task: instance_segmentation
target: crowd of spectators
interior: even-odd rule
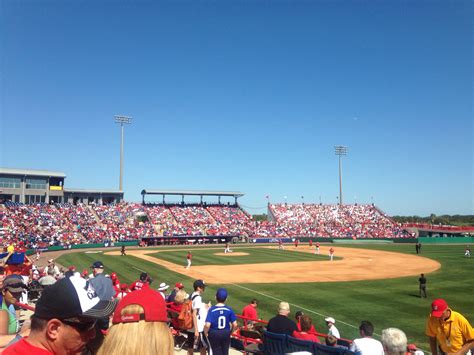
[[[323,238],[401,238],[410,236],[402,227],[372,205],[275,204],[269,205],[269,213],[271,218],[267,221],[255,221],[237,205],[144,205],[133,203],[124,203],[108,205],[37,204],[31,205],[24,205],[16,203],[8,203],[0,206],[0,241],[11,242],[23,241],[30,248],[40,248],[57,245],[67,247],[76,244],[111,242],[137,239],[155,236],[211,236],[216,235],[239,236],[251,238],[296,238],[300,237]]]

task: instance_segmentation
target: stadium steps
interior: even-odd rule
[[[88,205],[85,207],[87,207],[96,221],[97,223],[100,227],[104,227],[101,221],[101,220],[96,212],[92,206]]]

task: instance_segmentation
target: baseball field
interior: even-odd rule
[[[169,247],[138,249],[127,249],[127,256],[120,256],[119,251],[80,251],[61,255],[57,261],[63,266],[74,265],[80,270],[87,268],[96,260],[104,261],[107,274],[115,270],[121,282],[130,283],[136,280],[142,271],[146,271],[154,279],[152,286],[157,287],[161,281],[171,285],[179,281],[183,283],[190,294],[195,278],[203,278],[209,285],[204,295],[204,301],[213,301],[217,287],[226,287],[229,291],[228,303],[238,313],[253,298],[257,298],[259,317],[267,320],[275,314],[279,301],[290,302],[292,314],[299,309],[312,317],[317,331],[326,332],[324,317],[333,316],[342,337],[352,339],[358,336],[358,325],[361,320],[371,320],[375,327],[376,337],[387,327],[398,327],[406,332],[410,342],[415,343],[424,350],[430,349],[423,331],[433,298],[445,298],[451,308],[464,314],[472,324],[474,305],[472,293],[474,289],[474,259],[463,257],[465,245],[423,245],[422,255],[416,255],[414,245],[393,244],[321,245],[321,254],[317,255],[305,244],[298,247],[287,245],[284,251],[269,245],[244,245],[233,246],[233,253],[223,254],[223,246],[204,246],[185,249]],[[420,273],[424,273],[428,280],[427,288],[428,299],[420,299],[418,292],[418,278]],[[193,253],[192,268],[185,270],[187,250]],[[335,248],[335,258],[332,262],[328,260],[327,251],[331,246]]]

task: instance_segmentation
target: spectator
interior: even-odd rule
[[[312,320],[310,317],[303,314],[299,318],[299,322],[301,329],[302,330],[293,332],[293,337],[304,340],[312,341],[317,343],[321,343],[315,332],[311,332],[312,327],[314,329],[312,322]]]
[[[194,291],[191,295],[192,306],[193,314],[193,328],[187,331],[188,337],[187,341],[188,349],[188,355],[192,355],[195,350],[199,350],[202,355],[206,355],[206,350],[207,344],[204,340],[203,336],[203,332],[208,309],[208,305],[204,304],[202,298],[202,294],[204,293],[206,286],[205,282],[202,280],[196,280],[193,284]]]
[[[184,289],[179,289],[176,293],[172,302],[168,307],[171,312],[174,313],[174,316],[171,316],[171,323],[174,329],[180,329],[179,324],[178,317],[177,317],[181,311],[184,302],[185,302],[187,294],[186,293]]]
[[[41,286],[49,286],[53,284],[57,281],[55,277],[54,278],[55,271],[53,268],[49,268],[47,272],[47,275],[46,275],[42,277],[38,280]]]
[[[217,304],[209,309],[206,319],[204,330],[204,334],[208,337],[210,348],[210,354],[217,355],[228,355],[230,346],[230,336],[237,328],[237,319],[233,310],[225,304],[228,294],[226,288],[219,288],[216,293],[216,298]]]
[[[295,318],[298,330],[299,331],[301,331],[301,317],[305,315],[303,311],[297,311],[295,314]],[[309,330],[310,333],[316,333],[316,331],[313,324],[311,324],[311,326]]]
[[[289,319],[288,316],[290,312],[290,305],[286,302],[280,302],[278,310],[278,314],[269,321],[267,328],[268,331],[274,333],[290,335],[291,336],[293,332],[298,330],[296,324],[293,320]]]
[[[399,329],[395,328],[387,328],[382,331],[382,335],[381,340],[383,347],[385,355],[405,355],[407,350],[407,338],[404,332]]]
[[[359,331],[362,338],[355,339],[352,344],[350,350],[354,352],[358,353],[362,355],[384,355],[383,345],[377,340],[373,339],[372,336],[374,329],[373,324],[369,321],[362,321],[359,327]]]
[[[110,300],[114,297],[115,293],[113,285],[112,280],[104,275],[104,264],[100,261],[95,261],[91,267],[93,270],[94,277],[90,281],[91,284],[98,296],[102,300]]]
[[[6,349],[2,354],[9,355],[32,354],[74,354],[81,353],[86,347],[89,341],[95,337],[95,327],[97,319],[107,317],[115,310],[116,303],[111,301],[102,301],[97,297],[84,279],[73,277],[62,279],[45,289],[36,306],[35,312],[31,319],[31,331],[29,336],[20,340]]]
[[[140,290],[144,288],[148,288],[152,281],[152,280],[145,271],[140,274],[139,280],[136,281],[131,284],[130,289],[132,291]]]
[[[126,296],[129,292],[128,291],[128,285],[124,283],[123,282],[120,286],[120,290],[116,296],[116,298],[120,300],[121,299]]]
[[[336,320],[332,317],[328,317],[324,319],[328,327],[328,335],[332,335],[336,337],[338,339],[340,338],[340,334],[338,330],[335,325]]]
[[[438,351],[437,344],[440,348],[444,353],[455,353],[464,354],[470,349],[474,348],[474,330],[464,316],[459,313],[454,311],[449,308],[447,302],[443,299],[435,299],[432,303],[431,308],[432,310],[427,322],[425,332],[428,337],[432,354],[437,355]]]
[[[242,316],[248,319],[251,321],[244,319],[244,324],[252,325],[254,324],[253,320],[257,320],[258,318],[257,308],[258,304],[258,300],[254,298],[254,299],[251,300],[250,304],[249,304],[243,308],[242,312]]]
[[[15,305],[19,300],[23,292],[26,287],[20,275],[9,275],[3,280],[2,295],[0,302],[1,302],[0,317],[0,348],[5,348],[8,344],[16,339],[20,338],[16,336],[20,329],[16,312]],[[24,327],[26,329],[22,329],[22,333],[28,330]]]
[[[174,302],[174,299],[176,295],[179,290],[183,290],[184,289],[184,285],[180,282],[176,283],[174,288],[168,297],[167,301],[170,302]]]
[[[165,282],[161,282],[163,283],[160,283],[158,290],[160,294],[163,298],[165,301],[167,298],[167,297],[165,293],[165,291],[169,288],[169,284],[168,286]]]
[[[48,261],[48,265],[45,267],[44,272],[47,275],[51,275],[54,277],[58,277],[60,273],[59,267],[55,264],[53,259],[49,259]],[[54,272],[50,274],[49,271],[49,270],[51,270]]]
[[[347,347],[342,345],[338,345],[337,341],[339,340],[334,336],[332,335],[327,335],[327,336],[325,339],[325,344],[328,346],[335,347],[339,348],[348,349]]]
[[[120,354],[129,354],[152,355],[159,354],[168,355],[172,355],[174,350],[173,339],[169,328],[167,324],[167,317],[166,306],[163,297],[155,290],[148,288],[133,292],[129,295],[120,301],[112,321],[113,324],[103,344],[99,350],[97,355]]]

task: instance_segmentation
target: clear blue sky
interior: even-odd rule
[[[473,214],[473,37],[471,1],[277,1],[71,1],[1,0],[1,86],[0,167],[59,170],[67,173],[66,188],[118,188],[120,133],[112,118],[116,114],[134,116],[133,125],[126,127],[124,188],[126,201],[139,201],[142,188],[236,190],[247,194],[239,201],[252,213],[265,213],[266,195],[274,202],[300,202],[315,202],[334,203],[339,193],[338,164],[333,145],[347,145],[350,151],[343,162],[344,196],[347,203],[370,203],[372,199],[389,214]]]

